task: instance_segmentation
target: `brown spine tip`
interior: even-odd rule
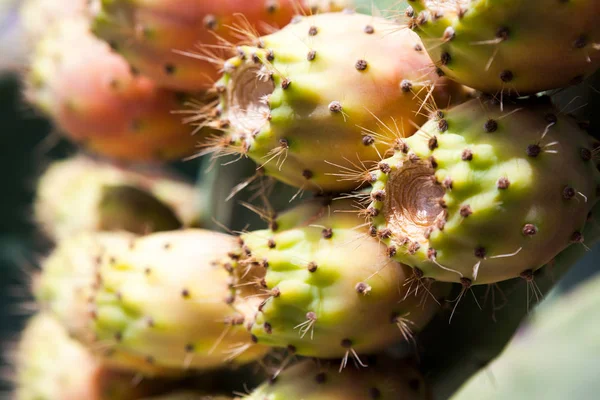
[[[371,193],[371,198],[375,201],[383,201],[385,198],[385,191],[383,190],[378,190]]]
[[[500,78],[503,82],[507,83],[513,80],[514,78],[514,76],[512,72],[508,70],[505,70],[500,73]]]
[[[470,206],[471,205],[462,205],[460,209],[460,215],[464,218],[468,217],[473,214],[473,212]]]
[[[366,34],[373,34],[375,31],[374,27],[371,25],[366,25],[363,30]]]
[[[576,193],[575,189],[569,186],[566,186],[563,190],[563,198],[568,200],[573,198],[576,194]]]
[[[342,104],[338,101],[332,101],[329,105],[328,107],[331,112],[341,112],[343,108],[342,109]]]
[[[472,150],[468,149],[466,149],[462,152],[461,159],[464,161],[471,161],[473,158],[473,154]]]
[[[373,137],[369,135],[366,135],[362,137],[362,141],[363,145],[368,146],[372,145],[375,141]]]
[[[384,162],[380,162],[379,165],[378,164],[380,170],[385,174],[387,174],[391,172],[391,168],[390,165]]]
[[[331,239],[333,235],[333,231],[332,228],[326,228],[322,230],[322,237],[325,239]]]
[[[302,173],[302,175],[305,179],[309,180],[313,178],[314,175],[312,171],[308,170],[304,170]]]
[[[289,88],[292,82],[290,79],[286,78],[282,80],[281,87],[285,90]]]
[[[393,257],[397,254],[397,248],[395,246],[391,246],[387,248],[387,251],[388,257],[392,258]]]
[[[403,80],[402,80],[400,85],[402,92],[407,93],[411,91],[413,86],[412,82],[406,79],[405,79]]]
[[[428,144],[429,149],[432,151],[438,148],[438,141],[436,136],[433,136],[433,137],[429,139]]]
[[[272,249],[276,247],[276,243],[274,239],[272,239],[272,238],[268,240],[267,244],[268,248]]]
[[[474,251],[474,253],[475,257],[483,259],[486,257],[486,249],[483,247],[477,247]]]
[[[582,233],[578,231],[576,231],[571,235],[570,240],[571,243],[583,243],[584,241],[584,237]]]
[[[367,284],[363,282],[360,282],[355,285],[355,289],[358,294],[366,295],[367,294],[371,291],[371,287]]]
[[[355,68],[359,71],[364,71],[367,69],[368,65],[367,61],[362,59],[360,60],[358,60],[355,64]]]
[[[352,341],[349,339],[343,339],[340,344],[341,344],[342,347],[346,349],[350,349],[352,346]]]
[[[319,372],[315,377],[315,382],[318,384],[322,384],[326,382],[327,380],[327,374],[324,372]]]
[[[528,156],[534,158],[538,156],[541,152],[542,149],[541,148],[538,144],[532,144],[527,146],[526,152]]]
[[[308,271],[312,273],[316,272],[318,268],[318,266],[316,262],[309,262],[308,266],[307,267]]]
[[[190,297],[190,293],[188,289],[183,289],[181,292],[181,294],[182,298],[187,299],[191,298]]]
[[[316,36],[318,33],[318,28],[315,26],[311,26],[308,32],[309,36]]]
[[[447,131],[449,127],[448,123],[446,119],[440,119],[438,122],[438,130],[443,133]]]
[[[307,60],[310,61],[314,61],[316,57],[316,51],[314,50],[312,50],[308,52],[307,56]]]
[[[527,269],[519,274],[520,277],[525,280],[529,282],[533,281],[534,277],[534,271],[531,269]]]
[[[506,27],[501,27],[497,29],[496,33],[496,37],[504,41],[508,39],[509,37],[510,32],[508,28]]]
[[[266,333],[270,335],[271,333],[272,335],[272,325],[270,323],[266,322],[263,325],[263,327]]]
[[[582,160],[585,161],[589,161],[591,160],[593,156],[592,151],[586,148],[581,148],[580,151],[580,155]]]
[[[441,65],[445,65],[444,66],[448,65],[451,61],[452,60],[451,55],[447,52],[443,52],[441,55],[440,61]]]
[[[464,289],[467,289],[471,287],[472,285],[472,280],[468,278],[462,277],[460,278],[460,282]]]
[[[498,124],[496,120],[492,119],[488,119],[484,125],[484,128],[485,132],[490,133],[496,132],[498,128]]]
[[[442,186],[446,189],[452,189],[453,185],[453,181],[450,177],[446,177],[442,182]]]
[[[501,190],[506,190],[510,186],[510,182],[507,177],[502,177],[498,179],[497,184],[497,188]]]
[[[536,226],[532,224],[525,224],[523,228],[523,234],[526,236],[534,236],[536,233],[537,235],[538,230]]]

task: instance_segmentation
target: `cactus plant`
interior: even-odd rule
[[[410,7],[406,13],[413,18],[409,25],[418,32],[436,65],[448,76],[468,86],[493,94],[502,92],[514,95],[524,95],[567,86],[581,81],[600,67],[600,28],[597,17],[600,13],[600,4],[596,1],[559,1],[549,6],[546,2],[513,0],[509,1],[485,0],[409,0]]]
[[[165,170],[125,168],[103,161],[80,155],[51,164],[39,179],[34,206],[34,215],[37,222],[47,235],[57,241],[83,231],[112,230],[126,230],[141,234],[153,231],[171,230],[194,225],[199,221],[201,210],[199,196],[194,187],[176,174]]]
[[[582,231],[589,212],[600,196],[600,172],[592,160],[599,143],[584,132],[573,119],[563,116],[544,99],[519,102],[505,101],[502,106],[493,101],[472,100],[452,110],[435,112],[433,118],[413,137],[406,139],[403,147],[393,156],[380,162],[371,194],[372,201],[367,210],[373,221],[373,234],[379,236],[394,252],[394,258],[417,269],[419,274],[439,280],[462,283],[467,289],[472,285],[492,283],[512,278],[530,276],[570,244],[584,242]]]
[[[184,109],[185,97],[178,93],[159,89],[147,78],[134,74],[124,59],[112,52],[108,45],[93,37],[89,31],[88,21],[82,17],[64,18],[52,25],[35,47],[27,77],[27,87],[25,93],[26,99],[39,110],[52,118],[61,132],[90,151],[117,159],[148,162],[177,159],[193,153],[201,135],[192,135],[192,129],[182,123],[182,118],[172,112]],[[198,95],[202,100],[205,95]]]
[[[460,102],[465,94],[463,88],[437,76],[433,70],[427,71],[431,61],[424,52],[417,35],[383,19],[360,14],[330,13],[300,19],[278,32],[260,39],[260,46],[238,46],[239,55],[225,62],[224,76],[216,87],[221,93],[221,115],[213,126],[224,128],[226,136],[217,138],[207,151],[220,155],[238,153],[252,158],[266,174],[293,186],[316,191],[341,191],[355,188],[357,184],[351,180],[338,179],[341,171],[358,169],[357,175],[361,177],[360,163],[378,159],[378,152],[384,152],[395,145],[398,139],[415,133],[414,125],[424,122],[425,117],[420,114],[423,100],[431,95],[438,104],[445,106],[452,101]],[[388,54],[396,54],[396,58],[390,59]]]
[[[326,363],[319,363],[309,360],[299,363],[285,371],[275,380],[264,384],[242,399],[249,400],[281,400],[292,399],[315,400],[355,400],[374,399],[389,400],[396,399],[419,400],[429,399],[428,389],[420,372],[408,362],[395,360],[373,359],[374,363],[369,369],[363,370],[350,369],[339,372]]]
[[[216,2],[206,2],[195,0],[186,0],[177,2],[137,0],[100,1],[96,0],[92,4],[95,20],[92,28],[98,36],[110,43],[113,48],[125,57],[134,68],[155,81],[159,86],[188,91],[207,90],[218,76],[220,59],[230,53],[223,49],[223,44],[238,42],[242,39],[249,39],[256,34],[269,32],[288,23],[297,12],[315,12],[344,7],[349,3],[344,0],[331,2],[320,0],[277,0],[273,1],[257,0],[232,0]]]
[[[227,266],[236,276],[237,297],[234,305],[243,315],[256,343],[286,348],[294,354],[327,358],[344,357],[343,366],[350,355],[360,362],[359,353],[377,352],[402,339],[411,340],[413,332],[422,328],[437,310],[437,298],[443,296],[448,287],[444,285],[428,287],[418,291],[420,283],[404,284],[413,277],[408,268],[389,260],[384,247],[368,236],[366,229],[356,229],[362,223],[347,201],[329,204],[318,198],[294,208],[272,220],[270,229],[245,233],[241,237],[242,247],[231,255],[231,262]],[[365,326],[377,326],[377,329],[364,329]]]

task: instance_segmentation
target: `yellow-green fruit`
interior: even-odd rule
[[[568,245],[583,246],[585,239],[581,233],[589,213],[600,196],[600,173],[594,159],[600,144],[583,130],[573,118],[563,115],[544,97],[518,101],[505,101],[503,105],[490,100],[476,99],[447,111],[440,111],[413,136],[405,140],[404,146],[391,157],[380,162],[371,194],[371,203],[365,212],[372,216],[372,234],[379,237],[395,254],[394,259],[414,267],[419,275],[449,282],[459,282],[465,286],[492,283],[516,277],[531,279],[533,272],[549,262]]]
[[[160,392],[167,385],[164,381],[159,384],[146,380],[138,384],[134,384],[135,375],[110,370],[98,360],[81,344],[68,336],[62,325],[49,314],[41,313],[32,317],[24,331],[16,348],[14,356],[15,387],[13,395],[13,400],[133,400]]]
[[[33,278],[33,289],[35,297],[41,308],[50,312],[65,327],[69,334],[79,339],[85,343],[92,343],[95,335],[89,329],[92,314],[90,303],[97,287],[97,273],[98,263],[103,253],[109,248],[113,251],[125,251],[135,236],[127,233],[82,233],[59,241],[58,247],[42,262],[42,272]],[[103,361],[108,365],[115,368],[136,370],[146,375],[175,375],[180,374],[179,370],[170,370],[147,363],[135,356],[110,349],[101,345],[95,345],[92,350],[97,354],[109,356]]]
[[[442,105],[459,102],[464,98],[464,88],[436,74],[418,36],[414,32],[381,18],[351,13],[327,13],[298,19],[280,31],[258,39],[259,46],[238,46],[238,56],[225,62],[223,79],[215,86],[221,94],[221,114],[216,126],[225,130],[225,136],[209,144],[209,150],[217,155],[239,153],[246,155],[262,167],[266,174],[293,186],[314,191],[340,191],[356,188],[356,183],[342,177],[346,171],[358,169],[359,164],[379,159],[379,155],[396,145],[398,139],[415,133],[415,124],[425,123],[426,117],[420,111],[424,99],[429,96]]]
[[[77,156],[69,159],[53,162],[39,179],[34,206],[35,219],[49,237],[58,241],[79,232],[89,232],[103,230],[125,230],[140,234],[154,231],[171,230],[196,224],[200,218],[199,195],[193,185],[184,180],[175,174],[156,169],[126,168],[106,161],[96,160],[83,156]]]
[[[430,398],[429,391],[422,376],[416,368],[406,362],[398,360],[383,360],[377,360],[367,368],[362,369],[348,368],[339,372],[335,366],[329,366],[325,363],[319,363],[309,360],[300,363],[281,373],[276,380],[264,384],[242,399],[247,400],[392,400],[425,400]]]
[[[410,7],[407,13],[412,17],[411,25],[423,40],[425,47],[436,64],[449,77],[463,84],[488,93],[500,93],[518,96],[562,87],[577,83],[600,68],[600,3],[596,0],[427,0],[409,0]]]
[[[243,247],[232,255],[231,263],[236,278],[238,291],[235,306],[246,315],[246,321],[256,343],[285,348],[298,355],[328,358],[339,358],[380,351],[399,340],[408,339],[429,321],[438,308],[435,298],[444,294],[448,286],[444,284],[423,288],[426,283],[414,279],[411,269],[391,260],[384,246],[369,236],[363,220],[348,201],[339,201],[329,205],[318,199],[303,204],[284,213],[271,222],[271,229],[250,232],[242,235]],[[415,288],[422,297],[415,296]]]
[[[89,346],[102,346],[106,349],[130,355],[149,365],[178,369],[210,369],[221,368],[230,363],[241,364],[259,360],[269,349],[251,342],[251,336],[243,325],[243,317],[232,311],[230,304],[230,279],[227,271],[221,268],[219,261],[235,248],[236,239],[227,235],[201,230],[183,230],[130,238],[118,246],[107,247],[98,261],[96,273],[97,279],[96,287],[89,302],[91,317],[86,331],[94,337]]]

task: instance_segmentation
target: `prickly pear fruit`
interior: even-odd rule
[[[328,365],[310,360],[303,361],[282,372],[276,380],[264,384],[242,399],[247,400],[286,400],[291,399],[314,400],[363,400],[368,399],[395,400],[399,399],[414,400],[424,400],[430,398],[429,391],[422,376],[419,371],[406,361],[374,359],[374,364],[370,364],[368,368],[359,370],[350,368],[340,372]]]
[[[247,155],[263,167],[265,173],[293,186],[318,191],[337,191],[356,188],[356,183],[339,177],[340,173],[366,161],[379,159],[378,154],[393,146],[399,138],[410,135],[416,131],[410,121],[420,124],[426,121],[418,112],[426,95],[433,95],[439,105],[461,98],[462,87],[438,77],[428,66],[432,62],[423,50],[417,35],[383,19],[359,14],[331,13],[302,18],[278,32],[260,39],[260,47],[243,46],[238,48],[240,54],[226,63],[224,76],[217,86],[221,93],[221,118],[215,126],[226,127],[226,135],[209,144],[207,151],[213,151],[216,155],[236,153]]]
[[[422,38],[426,48],[437,66],[449,77],[463,84],[485,92],[521,95],[562,87],[578,82],[600,68],[600,25],[597,20],[600,13],[600,3],[595,0],[546,2],[542,1],[504,0],[408,0],[411,7],[407,12],[412,18],[411,25]]]
[[[600,354],[598,339],[600,332],[600,279],[596,277],[578,287],[572,292],[564,296],[558,301],[542,305],[536,309],[532,317],[518,332],[499,357],[486,366],[469,380],[452,398],[453,400],[482,399],[498,399],[533,398],[556,399],[574,398],[579,399],[596,398],[600,386],[595,372],[599,366]]]
[[[13,400],[131,400],[160,393],[166,382],[159,383],[145,380],[137,385],[133,383],[135,375],[110,370],[93,357],[87,349],[74,339],[70,338],[62,326],[50,314],[40,313],[31,318],[20,339],[14,355],[15,390]]]
[[[226,235],[202,230],[189,230],[160,233],[139,237],[116,235],[109,238],[118,243],[105,246],[100,258],[91,251],[85,254],[96,261],[92,291],[84,304],[77,298],[64,298],[62,309],[86,307],[89,315],[80,325],[76,335],[93,348],[100,346],[110,353],[125,354],[149,366],[179,369],[207,369],[223,367],[227,361],[242,363],[253,361],[265,354],[267,349],[251,342],[251,336],[242,325],[243,319],[230,308],[229,274],[218,265],[219,259],[235,248],[235,238]],[[58,298],[65,297],[64,291],[76,292],[78,283],[63,271],[43,273],[42,280],[46,280],[44,287]]]
[[[137,70],[157,82],[158,86],[187,91],[208,89],[218,77],[219,59],[232,55],[221,48],[228,42],[237,43],[247,35],[264,34],[287,24],[297,12],[305,12],[309,6],[316,13],[329,2],[318,0],[231,0],[214,2],[195,0],[165,1],[129,0],[95,1],[92,6],[95,14],[94,31],[99,37],[105,40]],[[337,1],[334,6],[343,5],[346,1]]]
[[[87,15],[87,0],[23,0],[19,11],[21,24],[28,41],[32,44],[43,38],[49,28],[61,20],[76,17],[83,17]]]
[[[448,111],[437,111],[416,135],[407,139],[402,149],[393,156],[380,162],[371,194],[372,201],[366,212],[372,216],[372,234],[379,237],[395,255],[394,259],[414,267],[419,275],[449,282],[459,282],[466,286],[491,283],[521,276],[527,278],[571,244],[582,246],[585,239],[581,233],[589,212],[600,196],[600,173],[596,167],[594,159],[599,143],[584,132],[572,118],[560,114],[546,98],[504,103],[503,108],[492,101],[473,100]]]
[[[42,264],[42,272],[33,279],[33,291],[38,303],[43,310],[48,310],[67,330],[70,335],[88,343],[93,340],[93,335],[89,331],[91,313],[90,302],[94,294],[97,277],[97,266],[99,258],[107,248],[125,251],[131,241],[135,239],[134,235],[126,233],[82,233],[61,240],[58,246]],[[93,350],[99,354],[105,353],[104,363],[113,368],[133,370],[149,376],[168,375],[176,375],[181,374],[180,370],[172,370],[148,363],[134,356],[100,346],[96,346]]]
[[[298,355],[331,358],[352,356],[360,362],[358,354],[380,351],[391,344],[404,339],[411,340],[413,332],[421,329],[437,311],[436,298],[445,293],[448,286],[443,284],[422,290],[421,285],[430,286],[426,282],[414,281],[410,269],[389,259],[384,247],[375,239],[369,237],[366,229],[360,229],[364,221],[354,212],[350,201],[338,201],[329,206],[320,199],[301,204],[273,220],[270,229],[251,232],[242,235],[243,247],[232,255],[228,269],[236,274],[238,291],[234,305],[246,316],[246,321],[256,343],[277,347],[283,347]]]
[[[82,156],[77,156],[70,159],[54,162],[39,179],[34,206],[34,217],[49,237],[56,241],[81,231],[116,230],[125,230],[140,234],[155,231],[172,230],[195,224],[199,219],[199,195],[193,186],[175,174],[153,169],[126,169],[110,163]]]
[[[199,136],[191,135],[191,128],[182,123],[182,118],[172,112],[183,109],[182,97],[177,93],[158,89],[146,78],[132,74],[125,60],[111,51],[108,45],[89,34],[87,21],[81,17],[62,20],[50,28],[46,35],[37,45],[32,58],[30,70],[27,75],[26,97],[34,106],[54,120],[61,132],[90,151],[118,159],[136,161],[160,161],[180,158],[194,152]]]

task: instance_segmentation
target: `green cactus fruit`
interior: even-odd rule
[[[261,38],[259,47],[245,46],[238,47],[239,55],[225,63],[224,76],[216,86],[221,93],[221,116],[213,125],[225,129],[225,136],[208,142],[206,152],[214,152],[215,156],[239,153],[248,156],[261,166],[265,173],[293,186],[316,191],[338,191],[356,188],[356,183],[351,180],[340,178],[344,171],[355,171],[361,177],[360,160],[375,160],[401,138],[415,132],[414,124],[424,123],[427,118],[419,114],[423,99],[431,95],[438,104],[446,106],[451,101],[461,101],[465,89],[439,76],[430,68],[431,60],[424,51],[417,35],[383,19],[360,14],[329,13],[298,19],[280,31]]]
[[[577,399],[592,399],[597,397],[600,387],[596,372],[599,366],[600,352],[598,341],[600,334],[600,279],[596,276],[556,302],[539,307],[525,326],[521,328],[499,357],[486,366],[466,383],[451,399],[458,400],[483,399],[492,399],[504,400],[520,398],[536,398],[554,400],[570,398]]]
[[[187,230],[160,233],[125,240],[117,246],[108,246],[99,260],[96,271],[97,282],[88,304],[91,319],[85,328],[91,347],[102,346],[107,350],[130,355],[150,365],[176,369],[212,369],[224,367],[229,363],[241,364],[260,359],[269,349],[251,342],[251,336],[243,325],[243,317],[231,310],[230,278],[227,272],[220,267],[219,261],[235,248],[236,238],[227,235],[201,230]]]
[[[123,230],[141,234],[156,231],[173,230],[185,226],[195,225],[200,218],[199,194],[192,185],[174,173],[150,168],[142,169],[124,168],[111,163],[82,156],[77,156],[65,160],[57,161],[50,165],[39,180],[34,205],[34,215],[36,220],[48,236],[56,241],[82,231]]]
[[[159,393],[169,383],[145,380],[136,385],[131,383],[136,379],[134,375],[110,370],[96,359],[78,342],[70,337],[61,325],[49,314],[41,313],[32,317],[22,335],[13,355],[14,363],[14,385],[13,400],[132,400]]]
[[[87,12],[86,0],[24,0],[20,6],[19,14],[24,33],[28,42],[33,44],[42,38],[50,27],[63,19],[86,16]]]
[[[374,364],[363,370],[349,368],[341,372],[326,363],[319,363],[312,360],[307,360],[299,363],[282,372],[275,380],[264,384],[242,399],[247,400],[286,400],[291,399],[314,400],[365,400],[369,399],[392,400],[404,399],[409,400],[423,400],[431,398],[423,377],[418,370],[408,362],[402,360],[374,359]]]
[[[476,99],[448,111],[439,111],[391,157],[380,162],[370,196],[372,201],[366,211],[372,218],[372,234],[379,237],[395,255],[394,259],[414,267],[419,275],[449,282],[460,282],[466,289],[472,285],[491,283],[517,277],[529,277],[571,243],[581,247],[585,239],[581,233],[588,214],[600,195],[600,173],[595,164],[598,142],[584,132],[573,118],[562,115],[544,98],[499,103]]]
[[[325,205],[322,199],[316,199],[289,210],[271,222],[271,228],[242,234],[243,246],[231,255],[231,262],[225,267],[235,273],[237,293],[234,307],[246,316],[245,321],[256,343],[286,348],[294,354],[327,358],[344,358],[344,366],[350,356],[361,362],[358,354],[377,352],[398,341],[411,340],[413,332],[420,330],[433,316],[438,309],[436,299],[447,293],[448,285],[442,284],[432,286],[415,280],[409,268],[390,260],[385,248],[375,239],[370,238],[361,218],[354,212],[350,201],[336,201],[330,206]]]
[[[184,124],[181,116],[172,111],[183,110],[185,97],[178,93],[160,89],[149,79],[133,73],[124,59],[111,51],[109,46],[96,38],[89,32],[88,21],[82,17],[61,20],[47,29],[45,36],[38,42],[33,53],[30,68],[26,76],[26,98],[36,108],[53,120],[62,134],[91,152],[126,161],[157,162],[181,158],[194,152],[197,143],[203,134],[210,134],[210,129],[200,130],[198,135],[192,135],[192,129]]]
[[[468,86],[485,92],[523,95],[566,86],[577,83],[600,67],[600,2],[593,0],[545,2],[541,1],[511,0],[409,0],[410,6],[406,13],[412,18],[410,24],[422,38],[426,48],[434,61],[448,77]]]
[[[286,25],[296,13],[327,11],[332,7],[342,7],[350,2],[344,0],[331,2],[322,0],[236,0],[218,1],[182,0],[177,1],[121,0],[104,1],[96,0],[91,3],[95,17],[93,28],[96,35],[110,43],[135,68],[162,87],[187,91],[208,89],[217,78],[223,57],[227,58],[232,54],[222,49],[224,43],[237,43],[241,39],[248,40]]]

